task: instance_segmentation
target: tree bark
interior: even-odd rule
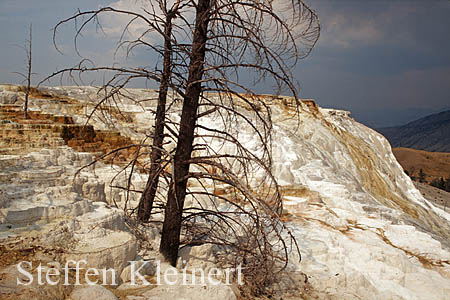
[[[32,65],[32,24],[30,24],[29,35],[29,40],[27,52],[27,60],[28,58],[27,65],[27,75],[26,79],[27,83],[26,89],[25,100],[23,110],[24,108],[24,119],[28,119],[28,106],[30,90],[31,85]]]
[[[164,138],[164,132],[167,96],[172,66],[172,45],[170,40],[172,31],[172,20],[175,14],[172,10],[167,14],[167,18],[165,26],[163,69],[160,84],[156,114],[155,126],[155,130],[153,138],[153,145],[151,153],[151,165],[148,180],[140,201],[138,209],[138,220],[142,222],[146,222],[150,219],[151,212],[156,194],[159,181],[159,177],[161,166],[162,147]]]
[[[202,79],[204,71],[204,65],[208,27],[212,1],[215,0],[199,0],[196,12],[196,20],[191,54],[190,55],[189,75],[183,104],[178,141],[176,151],[173,162],[173,175],[169,190],[161,238],[160,251],[165,258],[171,265],[175,266],[177,261],[182,221],[182,214],[186,192],[189,169],[190,164],[188,162],[191,157],[199,100],[202,89],[200,80]]]

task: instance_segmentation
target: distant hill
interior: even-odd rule
[[[418,178],[420,169],[426,174],[425,179],[429,182],[436,178],[445,178],[450,177],[450,153],[433,152],[429,152],[421,150],[417,150],[408,148],[393,148],[393,153],[398,161],[400,163],[404,170],[407,170],[409,174]]]
[[[450,110],[431,115],[425,117],[401,126],[376,129],[388,139],[393,147],[404,147],[417,149],[436,152],[450,152]]]

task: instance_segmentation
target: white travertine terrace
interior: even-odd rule
[[[291,109],[276,100],[272,105],[274,127],[273,138],[274,173],[283,190],[287,191],[284,197],[284,209],[289,218],[289,226],[297,238],[302,254],[301,263],[293,256],[289,267],[292,272],[300,271],[306,274],[312,287],[325,299],[448,299],[450,292],[450,215],[424,199],[397,162],[386,139],[376,132],[353,120],[348,112],[303,105],[298,117],[293,118]],[[43,239],[55,243],[65,238],[61,228],[67,228],[76,242],[67,255],[73,258],[89,255],[92,263],[123,269],[136,254],[135,238],[124,228],[122,211],[109,206],[112,202],[123,203],[124,195],[111,193],[107,181],[112,176],[109,168],[101,165],[95,169],[85,169],[77,180],[72,181],[74,172],[93,158],[90,154],[76,152],[65,146],[21,155],[0,155],[1,214],[0,237],[25,234],[30,230],[42,231]],[[133,115],[133,122],[127,123],[117,121],[115,125],[121,133],[134,139],[140,139],[152,125],[149,109],[155,102],[139,105],[125,99],[120,109]],[[87,103],[96,97],[94,88],[90,87],[47,88],[54,95],[64,95]],[[31,104],[31,109],[70,115],[78,122],[84,122],[86,117],[62,106],[48,103],[43,100]],[[238,124],[240,142],[255,151],[259,151],[255,136],[242,124]],[[131,88],[136,100],[155,96],[157,92]],[[219,127],[224,125],[212,114],[200,120]],[[136,182],[143,185],[146,179],[137,175]],[[223,147],[221,151],[234,151],[232,146]],[[175,120],[179,115],[175,108],[171,113]],[[100,130],[109,126],[94,122]]]

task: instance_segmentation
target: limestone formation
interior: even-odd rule
[[[212,299],[235,300],[237,299],[231,288],[228,286],[223,285],[215,286],[200,285],[192,286],[183,286],[176,285],[172,286],[159,286],[143,294],[145,300],[170,300],[174,299],[181,300],[205,300]]]
[[[17,93],[9,91],[4,91],[0,92],[0,103],[3,104],[13,104],[17,102],[18,101],[18,97]]]
[[[156,272],[156,267],[154,261],[148,261],[141,260],[137,261],[133,261],[133,267],[131,264],[125,267],[122,272],[120,276],[121,280],[125,283],[130,281],[132,277],[137,280],[139,276],[132,275],[132,271],[136,272],[137,271],[143,276],[154,276]]]
[[[112,292],[108,290],[104,287],[100,285],[87,285],[79,288],[74,289],[74,290],[71,294],[69,300],[118,300],[118,299]]]

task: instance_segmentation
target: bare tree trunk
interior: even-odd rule
[[[153,145],[151,153],[151,165],[148,180],[140,201],[138,209],[138,220],[142,222],[147,222],[150,216],[157,190],[159,179],[159,175],[161,171],[161,162],[162,148],[164,137],[164,122],[166,111],[166,105],[169,83],[171,75],[172,61],[172,47],[170,38],[172,31],[172,20],[175,15],[174,11],[170,11],[167,16],[164,33],[165,35],[163,64],[163,70],[161,78],[159,91],[155,125],[155,131],[153,137]]]
[[[187,180],[190,165],[188,161],[191,157],[199,99],[202,90],[200,81],[203,77],[208,25],[209,21],[212,0],[199,0],[197,7],[195,28],[192,47],[192,51],[190,56],[189,75],[186,91],[183,104],[178,141],[173,163],[173,168],[174,172],[169,190],[162,232],[160,247],[160,251],[168,262],[175,267],[177,261],[182,221],[182,213],[186,194]]]
[[[29,35],[28,47],[27,56],[27,64],[28,62],[27,69],[27,74],[26,78],[27,84],[25,97],[24,110],[24,119],[28,119],[28,113],[27,115],[28,105],[29,93],[30,93],[32,66],[32,24],[30,24]]]

